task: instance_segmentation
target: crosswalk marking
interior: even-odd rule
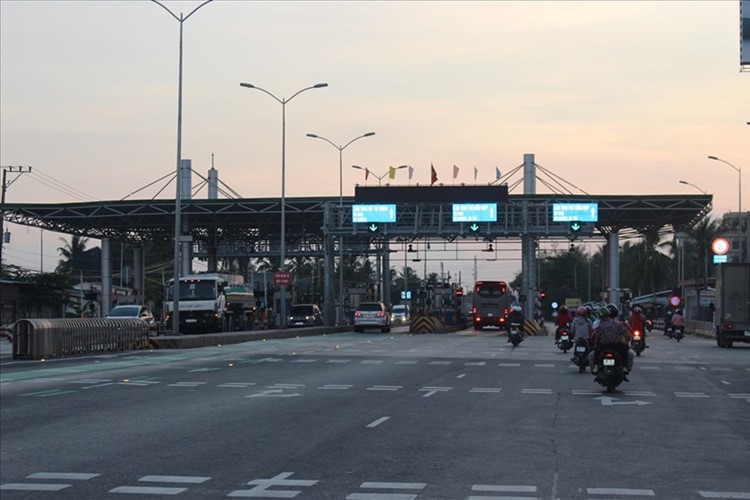
[[[654,491],[649,489],[636,489],[614,488],[587,488],[587,493],[594,495],[612,495],[635,496],[655,496]]]
[[[94,473],[70,473],[48,472],[39,472],[26,476],[27,479],[49,479],[72,480],[88,480],[100,476],[100,474]]]
[[[130,486],[122,486],[109,490],[109,493],[140,494],[147,495],[177,495],[187,490],[187,488],[167,487],[152,487]]]
[[[68,484],[64,484],[22,483],[8,483],[0,485],[0,490],[32,491],[59,491],[73,485]]]
[[[704,393],[700,392],[674,392],[675,397],[692,398],[709,398],[710,396]]]
[[[750,499],[750,492],[725,492],[703,491],[698,491],[702,498],[721,499]]]
[[[148,475],[138,479],[138,481],[145,482],[155,482],[178,483],[185,483],[200,484],[207,481],[211,479],[211,477],[195,476],[178,476],[156,475]]]

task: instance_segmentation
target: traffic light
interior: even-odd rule
[[[463,296],[464,293],[462,288],[458,288],[457,290],[456,288],[455,294],[458,298],[459,297]]]
[[[540,299],[544,299],[546,296],[546,291],[542,290],[539,293],[539,297]]]

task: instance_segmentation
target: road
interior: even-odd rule
[[[529,337],[515,349],[495,332],[425,335],[365,333],[343,333],[186,350],[119,353],[43,362],[13,361],[3,349],[0,391],[0,496],[4,499],[151,499],[270,498],[371,500],[504,499],[644,499],[750,498],[750,346],[719,349],[713,340],[688,335],[680,344],[656,333],[627,382],[615,394],[606,394],[589,374],[580,374],[549,337]]]

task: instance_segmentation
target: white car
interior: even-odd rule
[[[391,316],[391,322],[392,324],[396,323],[401,324],[410,322],[410,316],[408,307],[404,304],[398,304],[393,306],[392,305]]]
[[[354,332],[361,332],[368,328],[379,328],[384,333],[390,332],[391,322],[391,318],[385,305],[381,302],[363,302],[358,307],[354,314]]]
[[[110,312],[106,316],[107,319],[140,319],[147,323],[151,330],[157,330],[158,326],[152,313],[148,307],[141,305],[132,304],[128,305],[119,305],[112,308]]]

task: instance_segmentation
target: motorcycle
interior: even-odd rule
[[[636,329],[637,330],[633,330],[630,345],[634,352],[635,352],[636,356],[640,356],[642,351],[645,349],[645,342],[644,337],[642,332]]]
[[[682,326],[671,325],[668,336],[677,340],[678,342],[683,338],[684,334],[684,327]]]
[[[565,353],[573,347],[573,342],[571,338],[570,331],[566,328],[562,328],[560,332],[560,337],[556,345]]]
[[[622,360],[616,351],[609,349],[605,349],[601,354],[600,358],[597,362],[599,369],[595,377],[595,381],[606,388],[610,393],[625,380],[625,372]]]
[[[583,338],[575,339],[574,355],[572,359],[573,363],[578,366],[580,373],[584,373],[588,364],[588,354],[590,349],[588,340]]]
[[[524,339],[524,336],[521,329],[521,324],[515,323],[511,323],[509,328],[508,337],[508,341],[512,343],[513,347],[517,347]]]

